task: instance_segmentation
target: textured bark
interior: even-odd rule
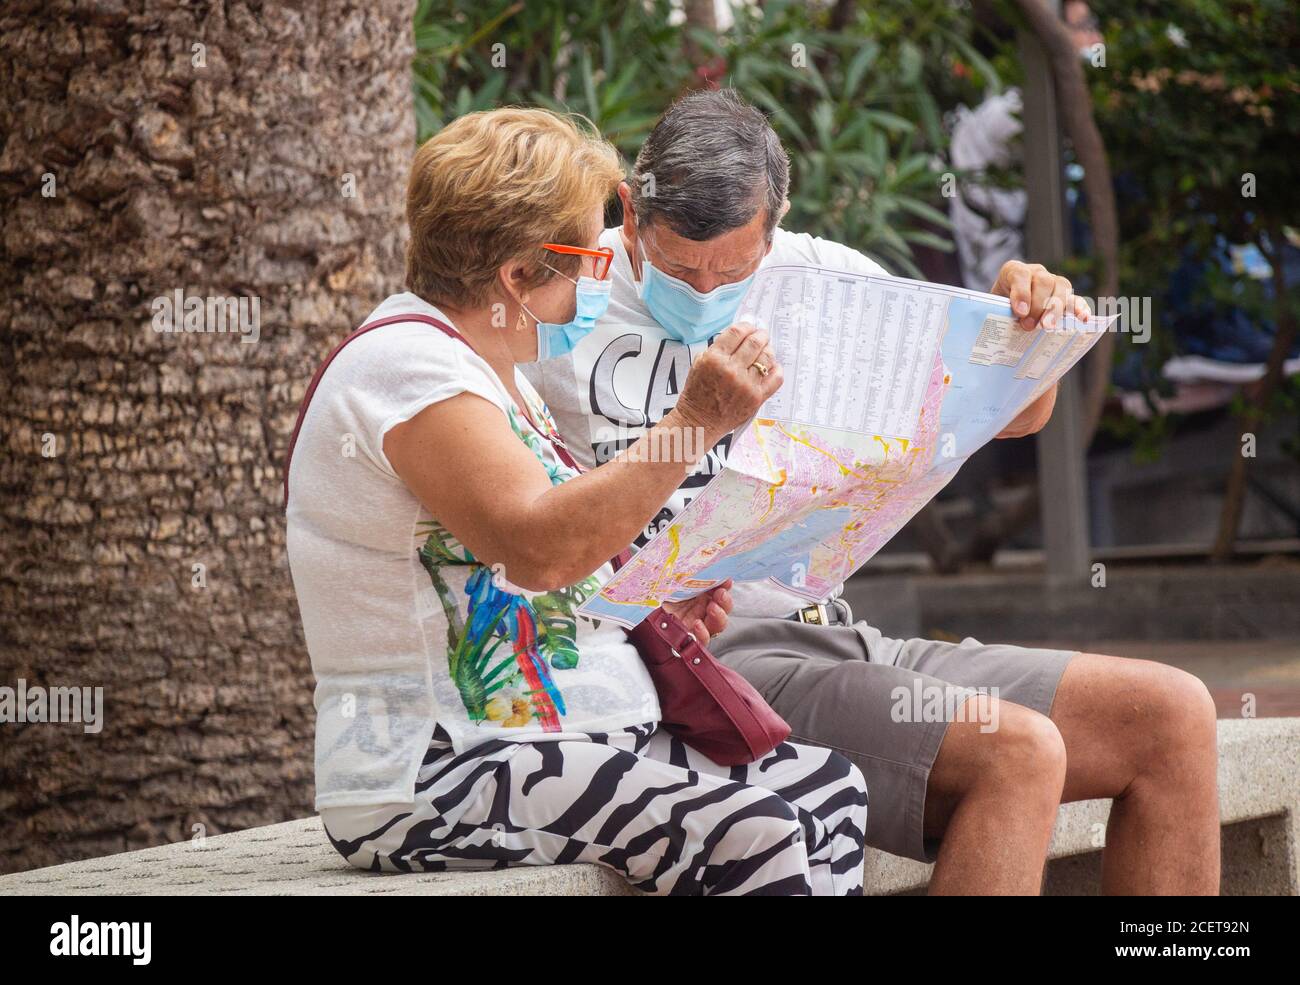
[[[307,814],[312,800],[312,683],[285,556],[280,466],[298,401],[322,353],[401,280],[402,198],[414,135],[409,76],[413,0],[341,0],[325,3],[7,0],[0,15],[0,140],[0,251],[0,442],[0,684],[104,686],[104,730],[95,736],[69,724],[0,724],[0,870],[11,870],[182,839]],[[236,335],[155,333],[150,302],[179,288],[192,295],[260,297],[260,342],[247,345]],[[195,563],[205,566],[206,589],[191,586]],[[345,173],[355,176],[356,197],[346,197]]]

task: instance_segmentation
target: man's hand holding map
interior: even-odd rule
[[[730,577],[740,582],[767,578],[810,601],[821,600],[868,560],[947,484],[970,454],[994,437],[1069,370],[1115,320],[1093,316],[1086,323],[1068,315],[1056,330],[1026,331],[1017,325],[1006,298],[917,281],[793,265],[765,267],[756,277],[735,319],[765,328],[785,375],[784,385],[736,436],[724,471],[579,610],[589,616],[634,626],[664,601],[691,597]]]

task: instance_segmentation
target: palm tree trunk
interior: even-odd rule
[[[310,812],[312,796],[312,684],[285,554],[279,471],[298,400],[323,352],[401,281],[402,197],[414,134],[410,89],[412,0],[344,0],[322,5],[280,2],[188,3],[160,0],[52,7],[43,0],[9,0],[0,14],[0,59],[8,81],[0,109],[0,184],[8,201],[0,216],[0,427],[6,450],[0,465],[0,684],[104,687],[104,721],[98,735],[71,724],[0,725],[0,872],[294,817]],[[179,297],[243,299],[249,319],[236,334],[211,332],[219,322],[205,306],[204,332],[160,332],[157,317]]]

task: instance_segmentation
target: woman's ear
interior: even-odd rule
[[[510,309],[517,309],[513,319],[515,329],[520,328],[524,320],[524,307],[529,300],[528,273],[524,265],[516,261],[511,261],[498,268],[498,282],[501,287],[505,301],[493,303],[493,325],[503,328],[511,324]]]
[[[498,272],[498,278],[508,297],[515,303],[526,304],[530,294],[529,285],[529,272],[523,263],[512,260],[501,266]]]

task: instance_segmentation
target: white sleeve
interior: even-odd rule
[[[779,228],[775,231],[772,251],[768,263],[796,262],[869,275],[888,276],[888,272],[875,261],[851,247],[805,233],[794,233]]]
[[[509,413],[509,397],[489,367],[463,343],[447,337],[429,326],[402,326],[380,329],[351,343],[347,349],[355,349],[334,383],[342,421],[351,423],[359,451],[393,479],[397,477],[383,450],[384,437],[392,428],[411,419],[431,405],[464,393],[474,393],[500,409],[504,415]]]

